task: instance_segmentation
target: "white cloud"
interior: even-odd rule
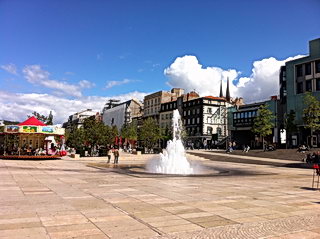
[[[17,70],[17,68],[14,64],[10,63],[11,64],[3,65],[0,66],[1,68],[9,73],[13,74],[14,75],[18,75]]]
[[[248,77],[239,77],[241,73],[234,69],[225,70],[218,67],[208,67],[204,68],[198,61],[196,56],[188,56],[178,57],[169,67],[164,70],[164,74],[169,78],[167,84],[172,87],[181,87],[187,90],[195,90],[203,96],[208,95],[218,96],[220,89],[220,80],[223,80],[223,87],[225,92],[227,76],[230,80],[230,93],[232,97],[243,97],[246,102],[250,102],[269,99],[271,95],[277,95],[279,87],[278,83],[279,81],[279,72],[280,66],[284,65],[286,61],[292,60],[304,56],[298,55],[300,56],[291,57],[284,60],[278,60],[272,57],[253,62],[252,74]]]
[[[86,109],[92,109],[97,112],[100,112],[109,98],[118,99],[122,102],[134,98],[142,100],[146,93],[136,91],[121,95],[109,97],[90,96],[86,97],[82,97],[75,99],[69,99],[48,94],[39,94],[33,93],[29,94],[15,93],[11,93],[3,91],[0,91],[0,119],[19,121],[23,121],[34,111],[36,111],[47,116],[51,110],[54,116],[54,124],[66,122],[70,114]]]
[[[81,80],[80,82],[79,80],[79,86],[82,88],[91,88],[95,86],[95,84],[89,81],[85,80]]]
[[[58,94],[64,93],[64,94],[76,97],[81,97],[82,95],[81,90],[84,88],[89,88],[93,86],[94,86],[94,84],[86,80],[82,80],[77,84],[70,84],[66,82],[62,81],[52,80],[50,78],[50,73],[47,71],[42,69],[40,65],[28,65],[23,68],[22,72],[24,73],[24,76],[27,80],[29,82],[36,85],[40,85],[45,87],[51,89],[55,90]]]
[[[220,89],[220,81],[222,80],[225,88],[228,76],[229,77],[230,83],[237,78],[240,73],[233,69],[224,70],[218,67],[208,67],[204,68],[198,61],[198,59],[194,56],[187,55],[185,56],[176,58],[176,59],[169,67],[164,70],[164,74],[169,78],[168,85],[172,87],[180,87],[185,89],[188,91],[195,90],[203,96],[207,95],[211,95],[218,96]],[[234,91],[235,93],[236,87],[232,84],[230,84],[230,91],[232,95]]]
[[[298,56],[288,58],[284,60],[278,60],[273,57],[267,58],[254,62],[253,65],[252,74],[248,77],[241,77],[237,86],[237,95],[244,97],[247,102],[251,102],[265,100],[270,98],[270,96],[279,94],[279,71],[281,66],[286,64],[285,62],[305,56],[301,55],[296,55]]]
[[[135,80],[125,79],[121,81],[108,81],[105,88],[108,89],[113,88],[111,87],[127,84],[133,82],[138,82]]]

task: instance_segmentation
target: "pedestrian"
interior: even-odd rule
[[[108,151],[106,152],[108,160],[107,163],[110,163],[111,157],[111,150],[109,146],[108,146],[106,150]]]
[[[118,147],[115,147],[113,152],[114,156],[114,164],[118,164],[119,158],[119,152]]]

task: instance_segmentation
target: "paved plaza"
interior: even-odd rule
[[[192,159],[205,165],[212,169],[213,174],[193,177],[167,177],[134,172],[123,169],[106,168],[106,158],[90,158],[35,161],[0,160],[0,238],[42,238],[86,238],[90,239],[115,238],[297,238],[320,238],[320,191],[311,189],[312,177],[312,169],[293,168],[253,163],[251,158],[251,164],[209,160],[189,155]],[[123,153],[120,158],[120,164],[143,164],[150,156],[136,156]],[[276,159],[255,159],[276,162]],[[213,155],[220,159],[224,155]]]

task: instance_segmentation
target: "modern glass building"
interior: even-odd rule
[[[305,129],[303,119],[303,110],[305,107],[303,101],[306,92],[310,92],[320,100],[320,38],[309,41],[309,55],[301,58],[286,62],[285,66],[281,67],[279,76],[280,90],[280,111],[283,112],[279,117],[281,128],[284,128],[285,116],[291,111],[295,112],[295,123],[297,126],[297,131],[292,133],[292,137],[289,139],[289,145],[296,146],[299,144],[307,144],[314,147],[320,147],[320,132],[314,131],[312,137],[310,137],[310,130]]]

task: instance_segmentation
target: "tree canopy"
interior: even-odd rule
[[[67,143],[68,146],[78,148],[84,147],[84,146],[93,148],[96,146],[105,146],[113,144],[116,136],[118,135],[118,131],[116,127],[111,127],[103,124],[103,122],[96,120],[95,117],[90,117],[85,119],[84,120],[83,127],[74,129],[68,134]]]
[[[137,125],[134,123],[130,123],[125,125],[124,125],[121,130],[121,136],[126,139],[131,140],[137,140],[138,136],[137,131]]]
[[[312,130],[319,130],[320,128],[320,101],[314,96],[313,96],[311,92],[309,92],[305,94],[303,102],[304,102],[305,107],[303,111],[303,120],[305,124],[304,128],[308,128]]]
[[[142,140],[144,145],[150,153],[150,151],[154,146],[155,146],[159,139],[161,139],[161,134],[160,129],[157,123],[153,118],[150,117],[145,120],[144,120],[143,124],[140,129],[139,134],[139,139]]]
[[[48,116],[46,116],[41,114],[35,111],[31,114],[33,115],[28,115],[27,117],[29,118],[33,116],[37,118],[39,120],[48,125],[53,125],[53,117],[52,112],[51,110]]]
[[[264,138],[265,137],[271,134],[272,134],[272,128],[274,127],[274,123],[272,121],[274,118],[273,113],[268,109],[266,105],[261,105],[258,111],[257,116],[254,120],[254,123],[252,128],[252,132],[257,134]]]

